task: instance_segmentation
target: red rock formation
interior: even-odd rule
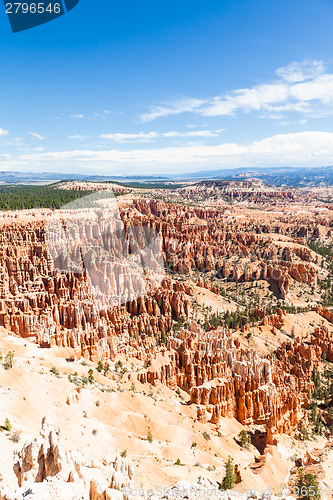
[[[311,262],[311,253],[308,248],[297,245],[287,247],[280,245],[268,238],[254,232],[254,228],[247,229],[245,225],[235,225],[232,229],[218,211],[206,210],[178,206],[172,207],[153,200],[134,200],[134,207],[146,217],[140,218],[141,222],[157,229],[163,237],[163,250],[168,268],[177,273],[189,274],[193,271],[199,271],[203,273],[214,271],[219,278],[230,281],[238,281],[267,280],[278,285],[282,299],[287,296],[292,278],[300,282],[311,284],[316,284],[316,271]],[[196,282],[200,286],[206,286],[206,282],[200,279]],[[130,220],[131,211],[129,208],[127,215]],[[197,222],[191,224],[192,219]],[[214,293],[218,293],[217,287]]]
[[[142,296],[123,305],[110,308],[102,305],[91,292],[89,282],[86,274],[61,273],[53,271],[47,246],[44,240],[44,221],[33,222],[29,220],[0,226],[0,325],[23,337],[35,338],[42,347],[54,345],[73,348],[77,358],[84,357],[93,360],[102,360],[113,359],[117,352],[132,352],[139,357],[150,345],[155,344],[155,338],[171,330],[173,321],[189,315],[190,305],[187,295],[193,293],[191,287],[180,282],[172,283],[170,278],[165,278],[160,287]]]
[[[314,310],[319,314],[330,322],[333,323],[333,312],[325,307],[322,308],[316,307],[312,310]]]
[[[0,227],[0,325],[23,337],[34,337],[41,346],[55,345],[74,348],[75,356],[99,360],[113,359],[118,352],[132,353],[142,359],[146,350],[155,345],[155,339],[170,331],[174,320],[188,317],[190,310],[189,296],[193,294],[192,287],[185,282],[178,281],[172,282],[168,277],[156,290],[149,290],[141,297],[113,306],[104,303],[100,297],[93,295],[86,271],[61,273],[52,270],[50,255],[45,240],[45,224],[42,217],[28,217],[19,219],[9,218]],[[122,206],[121,211],[125,232],[132,228],[146,227],[158,232],[162,242],[162,252],[167,266],[171,271],[187,273],[198,272],[211,272],[224,279],[242,281],[257,279],[267,280],[278,286],[282,298],[288,294],[292,279],[315,284],[316,275],[308,249],[300,246],[289,247],[277,244],[246,221],[230,224],[220,211],[166,204],[160,201],[139,199]],[[104,272],[105,290],[113,290],[116,296],[122,296],[135,285],[135,275],[128,275],[122,280],[111,279],[104,267],[100,269],[98,259],[92,258],[90,273]],[[85,231],[86,238],[93,239],[99,225],[108,226],[101,213],[91,227],[76,227],[79,237]],[[220,291],[207,280],[203,280],[202,285],[216,293]],[[64,249],[62,258],[68,265],[71,257]]]
[[[316,327],[314,332],[312,336],[311,344],[318,346],[321,350],[322,353],[326,358],[329,362],[333,362],[333,340],[329,333],[327,328],[324,326],[320,327]]]
[[[269,316],[265,316],[264,315],[262,324],[265,326],[269,325],[280,330],[282,328],[284,315],[285,316],[286,316],[286,312],[278,308],[277,310],[276,308],[275,314],[273,314]]]
[[[192,324],[189,331],[181,330],[178,339],[170,338],[167,351],[164,351],[158,363],[153,361],[147,372],[138,374],[138,379],[142,382],[148,382],[154,385],[159,381],[174,389],[178,386],[190,394],[191,402],[197,405],[199,419],[203,421],[206,415],[202,410],[203,405],[212,414],[210,422],[217,423],[221,417],[236,417],[243,425],[256,424],[266,424],[272,431],[291,433],[295,430],[302,415],[302,405],[307,404],[307,394],[312,387],[311,374],[320,361],[321,348],[317,346],[312,347],[296,342],[289,345],[282,345],[276,353],[276,360],[260,358],[254,350],[240,348],[239,341],[223,328],[218,328],[211,332],[204,332]],[[284,314],[279,310],[273,318],[280,318]]]

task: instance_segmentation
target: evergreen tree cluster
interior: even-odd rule
[[[60,209],[63,206],[75,200],[91,194],[91,191],[78,191],[62,189],[59,189],[52,186],[0,186],[0,210],[18,210],[42,208]]]

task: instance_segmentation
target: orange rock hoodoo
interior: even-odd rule
[[[318,365],[322,351],[319,346],[309,347],[302,343],[294,342],[289,345],[282,345],[276,353],[276,359],[262,358],[253,350],[240,348],[239,341],[222,327],[210,332],[205,332],[192,322],[189,330],[181,329],[179,338],[171,338],[168,344],[168,351],[163,353],[163,361],[159,360],[157,369],[153,360],[148,372],[137,375],[140,382],[148,382],[154,385],[159,381],[174,389],[178,386],[190,394],[190,401],[198,405],[198,420],[205,421],[206,416],[203,407],[208,411],[211,423],[217,423],[220,417],[234,417],[244,424],[265,424],[273,431],[290,433],[295,430],[302,415],[302,406],[308,403],[307,395],[313,385],[311,374]],[[161,353],[154,355],[158,358]]]
[[[77,274],[69,273],[63,274],[53,271],[47,246],[44,240],[44,222],[16,223],[0,226],[0,325],[23,337],[35,337],[41,346],[55,345],[74,348],[78,358],[82,356],[93,360],[113,358],[116,352],[133,350],[134,354],[138,356],[155,340],[154,336],[171,330],[172,321],[188,316],[190,304],[185,295],[185,288],[179,283],[172,284],[170,278],[165,278],[160,287],[147,294],[123,305],[111,308],[104,308],[99,305],[90,291],[86,273]]]
[[[117,353],[130,354],[144,360],[151,357],[151,367],[138,375],[139,380],[154,384],[159,381],[174,389],[178,386],[189,393],[191,402],[199,406],[198,417],[204,421],[207,415],[211,422],[217,422],[220,416],[233,416],[244,424],[257,423],[266,424],[273,430],[293,432],[302,414],[302,404],[307,404],[307,394],[311,386],[311,374],[318,362],[323,351],[330,360],[332,353],[332,343],[323,328],[314,333],[312,350],[303,344],[295,342],[278,350],[276,360],[261,359],[256,352],[249,349],[242,349],[232,335],[221,327],[206,333],[193,323],[189,331],[181,330],[178,338],[170,337],[167,346],[156,346],[156,338],[172,330],[173,320],[189,317],[192,287],[165,277],[159,287],[136,299],[116,307],[102,307],[92,293],[86,273],[61,273],[53,270],[45,238],[45,224],[41,218],[32,221],[31,217],[0,225],[0,325],[23,337],[33,337],[42,346],[54,345],[73,348],[77,358],[84,357],[94,361],[113,359]],[[231,225],[219,211],[165,204],[152,200],[135,200],[121,209],[124,226],[144,226],[156,230],[161,239],[164,261],[171,271],[189,274],[210,272],[224,279],[243,281],[266,279],[277,285],[282,297],[287,296],[292,278],[313,285],[316,281],[316,272],[307,249],[285,247],[274,244],[271,239],[248,227],[246,222]],[[280,329],[284,314],[277,310],[275,315],[262,320]],[[258,317],[262,319],[262,314],[258,309]],[[326,317],[328,312],[318,312]]]
[[[283,299],[289,292],[291,278],[309,284],[316,284],[317,277],[315,267],[311,262],[309,250],[303,247],[287,248],[275,244],[268,238],[254,232],[252,228],[248,228],[246,223],[231,226],[221,215],[218,211],[178,206],[168,206],[160,202],[152,200],[134,200],[134,207],[142,214],[137,221],[135,214],[131,219],[135,224],[139,223],[153,227],[161,234],[166,263],[171,270],[179,273],[188,274],[193,271],[208,272],[214,271],[218,278],[226,279],[230,281],[239,281],[266,280],[277,284]]]

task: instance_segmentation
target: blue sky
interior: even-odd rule
[[[2,98],[0,105],[0,170],[81,172],[124,175],[198,171],[241,166],[316,166],[333,164],[333,3],[327,0],[271,0],[139,1],[80,0],[79,4],[68,14],[43,26],[12,35],[3,4],[0,10],[0,86]]]

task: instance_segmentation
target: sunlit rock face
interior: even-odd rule
[[[0,500],[11,500],[28,495],[35,500],[44,500],[48,498],[81,498],[92,500],[96,500],[100,498],[111,500],[117,499],[122,500],[127,500],[127,496],[122,493],[126,488],[131,489],[133,472],[127,461],[116,453],[99,461],[90,459],[87,453],[82,453],[78,451],[68,451],[64,447],[61,431],[56,429],[48,417],[44,417],[41,426],[40,434],[31,443],[26,443],[20,451],[14,454],[12,459],[14,472],[17,479],[17,484],[9,484],[4,477],[0,485]]]
[[[238,339],[222,327],[206,333],[192,322],[189,330],[181,329],[179,337],[170,339],[167,352],[160,351],[164,359],[159,359],[156,368],[153,360],[146,373],[139,373],[138,378],[142,383],[147,382],[154,385],[160,381],[173,389],[178,386],[190,394],[191,403],[198,405],[198,420],[204,423],[209,415],[211,423],[218,423],[221,417],[234,417],[245,425],[264,424],[273,432],[293,433],[303,415],[303,407],[308,405],[308,392],[313,389],[312,372],[318,367],[323,349],[318,344],[318,336],[314,337],[311,346],[296,341],[287,345],[283,343],[276,353],[276,359],[262,358],[254,350],[241,348]],[[274,317],[264,317],[264,321],[274,324],[279,321],[281,311]]]

